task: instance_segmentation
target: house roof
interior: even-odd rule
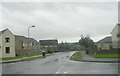
[[[0,35],[4,33],[5,31],[9,31],[14,37],[14,34],[7,28],[5,29],[0,29]]]
[[[24,36],[15,35],[16,38],[22,42],[27,43],[33,43],[38,44],[38,43],[35,39],[31,38],[28,38]]]
[[[15,35],[16,38],[21,41],[24,42],[28,43],[26,37],[17,35]]]
[[[112,38],[113,37],[109,36],[107,37],[106,37],[98,41],[97,43],[112,43]]]
[[[26,38],[28,41],[34,43],[38,44],[40,42],[37,41],[33,38]]]
[[[0,35],[6,31],[7,30],[9,29],[0,29]]]
[[[58,40],[41,40],[39,41],[41,45],[58,45]]]

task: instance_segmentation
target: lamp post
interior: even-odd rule
[[[30,29],[31,28],[36,26],[31,26],[29,27],[28,28],[28,39],[30,34],[29,32],[31,31],[29,31]],[[31,45],[28,44],[29,56],[30,54],[30,49],[29,46]]]
[[[29,27],[28,28],[28,39],[30,34],[29,32],[30,28],[34,27],[36,26],[31,26]]]

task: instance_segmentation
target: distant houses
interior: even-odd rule
[[[54,52],[58,51],[58,40],[53,40],[55,39],[51,40],[41,40],[39,41],[41,46],[41,49],[44,50],[49,53],[50,52]]]
[[[64,42],[65,43],[62,42],[58,44],[58,51],[62,51],[60,52],[67,51],[78,51],[80,48],[79,43],[77,42],[72,43]]]
[[[15,37],[13,33],[8,29],[2,29],[4,30],[0,30],[0,54],[2,54],[1,57],[15,57]]]

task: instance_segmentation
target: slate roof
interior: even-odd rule
[[[23,42],[28,43],[28,39],[27,41],[26,37],[17,35],[14,36],[19,40]]]
[[[33,38],[26,38],[28,41],[34,43],[38,44],[40,42],[37,41]]]
[[[109,36],[107,37],[106,37],[98,41],[97,43],[112,43],[112,38],[113,37]]]
[[[16,38],[22,42],[27,43],[33,43],[37,44],[40,43],[35,40],[36,39],[30,38],[28,38],[23,36],[15,35]]]
[[[41,40],[39,41],[41,45],[58,45],[58,40]]]

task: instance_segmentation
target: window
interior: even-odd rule
[[[25,46],[25,43],[23,43],[23,46]]]
[[[117,37],[120,37],[120,33],[119,34],[118,32]]]
[[[34,41],[33,43],[32,41],[31,46],[35,45]]]
[[[5,42],[8,43],[10,42],[10,38],[8,36],[6,39],[5,37]]]
[[[43,47],[47,47],[49,46],[45,46]]]
[[[10,47],[6,47],[6,49],[5,47],[6,53],[10,53]]]
[[[58,47],[56,45],[53,47]]]
[[[51,44],[49,47],[53,47]]]
[[[35,44],[31,43],[30,42],[30,46],[33,46]]]

